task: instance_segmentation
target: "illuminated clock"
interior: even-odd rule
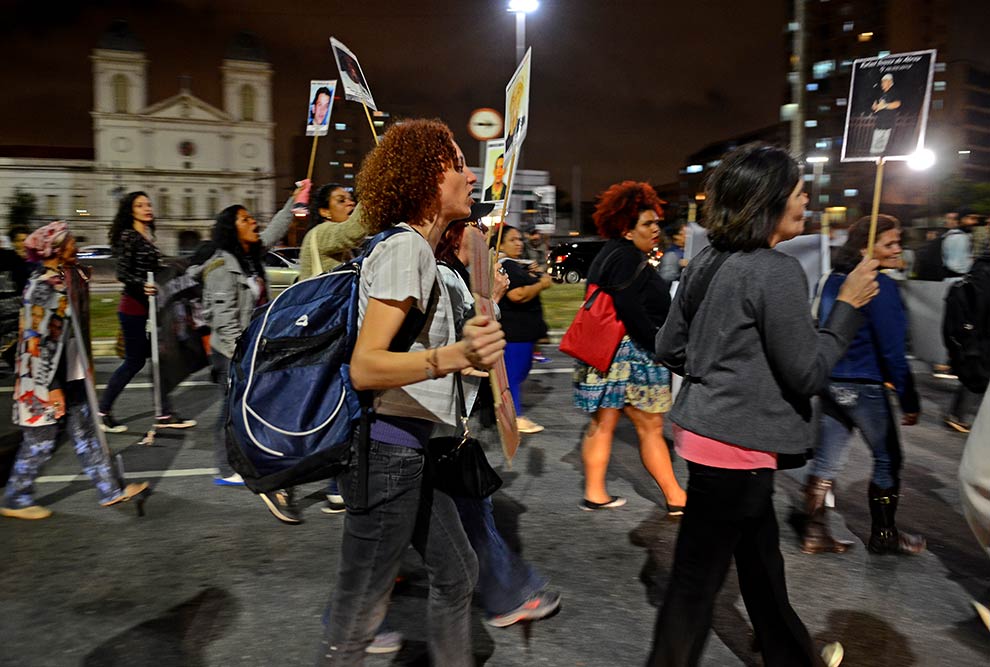
[[[470,135],[475,139],[479,141],[487,141],[502,136],[503,130],[503,119],[501,114],[493,108],[481,108],[473,111],[469,119],[468,128]]]

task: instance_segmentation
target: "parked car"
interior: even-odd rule
[[[549,255],[550,276],[558,282],[577,283],[586,278],[589,267],[596,256],[606,242],[601,239],[574,239],[557,244],[551,248]]]
[[[83,260],[104,259],[108,259],[112,257],[112,248],[108,245],[87,245],[79,248],[77,252],[78,259]]]
[[[267,251],[265,257],[266,273],[269,281],[270,287],[275,290],[285,289],[297,280],[300,272],[300,266],[298,262],[288,258],[292,255],[291,251],[295,251],[295,257],[298,257],[298,248],[281,248]]]

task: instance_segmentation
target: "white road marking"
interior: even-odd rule
[[[219,473],[217,468],[195,468],[193,469],[159,470],[155,471],[136,471],[127,473],[124,477],[131,478],[138,478],[142,479],[153,478],[189,477],[200,476],[213,476]],[[38,477],[35,482],[42,483],[65,483],[79,481],[85,481],[90,478],[86,475],[81,473],[73,475],[51,475]]]
[[[191,387],[216,386],[214,382],[208,381],[188,381],[180,383],[178,387],[182,388]],[[150,389],[153,385],[149,382],[132,382],[125,387],[125,391],[133,389]],[[14,387],[10,386],[1,386],[0,393],[12,393]],[[105,384],[97,384],[96,388],[103,391],[108,386]]]

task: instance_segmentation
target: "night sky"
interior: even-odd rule
[[[219,66],[232,36],[242,29],[257,33],[274,68],[276,163],[282,187],[299,174],[289,174],[292,138],[304,132],[300,106],[312,78],[338,78],[327,41],[333,34],[358,55],[379,108],[403,116],[441,117],[452,127],[470,162],[476,161],[477,145],[466,132],[467,117],[474,107],[504,107],[504,86],[514,69],[515,22],[502,0],[356,0],[351,2],[276,0],[195,0],[52,2],[0,0],[0,84],[4,93],[0,113],[0,145],[91,146],[92,81],[89,54],[113,18],[125,18],[144,44],[149,63],[149,104],[177,94],[180,74],[193,76],[192,93],[217,106],[221,106]],[[583,199],[588,199],[611,182],[629,178],[661,183],[673,181],[685,156],[708,143],[776,122],[785,91],[787,1],[696,0],[680,3],[657,0],[546,0],[527,20],[527,44],[533,47],[533,82],[525,167],[549,170],[556,186],[570,192],[572,165],[581,166]]]

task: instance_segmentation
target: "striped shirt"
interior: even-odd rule
[[[415,351],[446,346],[456,342],[455,321],[449,293],[445,284],[437,279],[437,269],[431,245],[415,230],[404,222],[400,226],[413,233],[398,233],[379,243],[364,262],[361,272],[359,294],[359,327],[363,322],[369,299],[401,301],[411,297],[415,300],[414,306],[423,312],[427,309],[435,284],[441,292],[436,307],[427,314],[427,321],[410,350]],[[442,378],[421,381],[404,387],[375,392],[374,410],[381,415],[416,418],[451,425],[457,424],[453,374]]]

